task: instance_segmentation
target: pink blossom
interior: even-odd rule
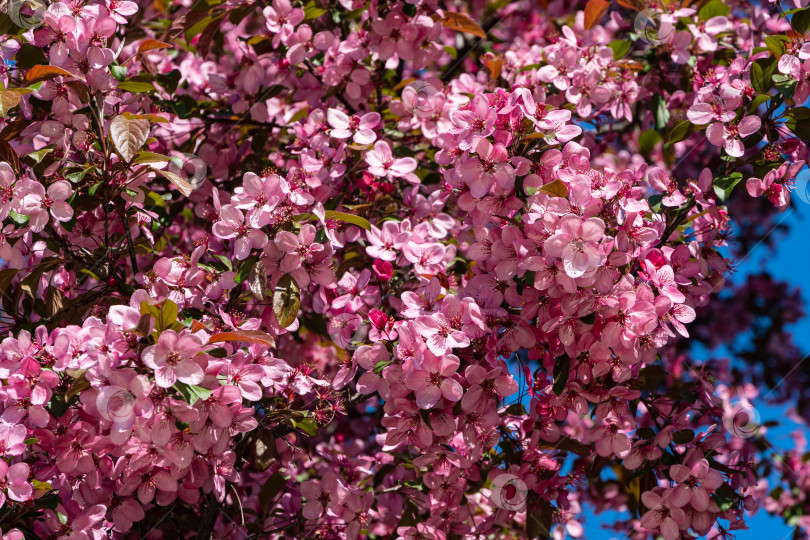
[[[333,138],[342,139],[351,138],[356,144],[367,145],[374,143],[376,136],[374,129],[380,122],[381,118],[378,113],[373,112],[360,116],[355,115],[349,116],[337,109],[329,109],[327,116],[328,122],[333,128],[330,134]]]
[[[605,226],[604,222],[598,218],[590,218],[583,220],[575,215],[565,215],[557,225],[557,233],[544,242],[544,249],[549,256],[561,258],[567,275],[574,278],[584,275],[588,270],[595,269],[602,261],[604,257],[599,249],[599,243],[604,236]]]
[[[28,483],[28,479],[30,472],[30,466],[26,463],[17,463],[10,466],[4,461],[0,461],[0,507],[5,504],[7,497],[15,501],[23,502],[31,498],[33,493],[33,487]]]
[[[199,384],[203,378],[203,371],[193,358],[200,350],[202,343],[197,335],[191,334],[178,335],[174,330],[164,330],[160,335],[156,344],[148,347],[143,351],[141,358],[145,365],[154,370],[155,380],[158,386],[165,388],[171,387],[177,381],[192,385]]]
[[[417,163],[415,159],[410,157],[400,158],[394,158],[392,152],[390,145],[384,141],[377,141],[374,145],[373,149],[366,153],[365,159],[369,166],[368,171],[377,176],[382,177],[386,177],[390,180],[397,178],[408,178],[417,167]]]
[[[247,225],[245,222],[245,217],[240,210],[230,204],[221,206],[220,213],[220,220],[214,224],[212,230],[217,237],[224,239],[235,239],[234,246],[234,256],[239,260],[244,260],[249,256],[252,249],[260,249],[267,243],[268,239],[266,235],[260,230]]]
[[[755,116],[746,116],[738,122],[735,121],[723,124],[717,123],[711,124],[707,129],[706,135],[709,141],[716,146],[723,146],[729,156],[735,157],[739,157],[743,156],[745,149],[741,139],[753,134],[761,128],[761,120]]]
[[[426,352],[423,357],[419,368],[411,370],[405,372],[404,380],[407,387],[414,391],[417,405],[424,409],[432,409],[442,397],[451,402],[455,402],[461,399],[463,392],[461,385],[453,377],[461,363],[455,355],[445,355],[440,357]]]
[[[691,468],[678,464],[672,465],[670,472],[671,478],[678,483],[673,490],[671,500],[672,504],[678,507],[682,507],[689,504],[697,511],[705,511],[709,505],[711,493],[723,484],[723,479],[718,471],[711,469],[707,460],[703,459],[694,463]]]
[[[670,491],[664,492],[663,497],[657,493],[652,491],[646,491],[640,496],[645,507],[649,509],[642,517],[641,524],[645,529],[652,531],[660,530],[661,533],[665,540],[676,540],[681,538],[680,528],[685,522],[685,513],[678,507],[672,504]]]

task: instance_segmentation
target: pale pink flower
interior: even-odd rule
[[[451,354],[439,357],[426,351],[423,356],[419,368],[411,370],[405,372],[404,377],[405,386],[414,391],[417,405],[423,409],[432,409],[442,397],[451,402],[456,402],[461,399],[463,392],[461,385],[453,377],[460,364],[459,358]]]
[[[557,233],[546,240],[544,244],[545,251],[548,256],[561,258],[567,275],[573,278],[580,277],[590,270],[598,267],[604,261],[604,256],[599,248],[599,243],[604,236],[605,226],[604,222],[598,218],[589,218],[584,220],[573,214],[569,214],[562,217],[557,225]]]
[[[178,335],[174,330],[164,330],[159,336],[157,344],[145,348],[141,357],[143,363],[155,371],[155,380],[158,386],[165,388],[170,388],[177,381],[192,385],[196,385],[203,381],[203,370],[193,358],[199,352],[202,345],[200,338],[193,334]]]
[[[0,459],[0,508],[5,504],[7,497],[15,501],[23,502],[31,498],[33,493],[33,489],[32,485],[28,483],[28,477],[30,473],[30,466],[26,463],[17,463],[10,466],[4,461]]]
[[[649,510],[641,517],[641,526],[650,531],[660,530],[661,533],[665,540],[678,540],[682,537],[680,530],[686,519],[684,511],[680,508],[672,504],[670,497],[671,491],[664,492],[663,497],[657,493],[650,491],[645,491],[641,497],[642,501]]]
[[[723,484],[723,478],[718,471],[711,469],[707,460],[701,459],[689,467],[679,464],[672,465],[670,469],[670,477],[679,484],[673,489],[671,500],[673,505],[680,508],[689,503],[696,511],[704,511],[708,508],[710,501],[710,495]]]
[[[319,518],[326,512],[335,516],[340,515],[335,513],[339,510],[340,504],[345,497],[348,491],[346,486],[344,480],[331,471],[327,471],[321,480],[307,480],[301,484],[301,493],[307,500],[302,511],[304,518],[311,520]]]
[[[706,131],[707,138],[714,146],[723,146],[729,156],[736,157],[743,157],[745,148],[741,139],[753,134],[761,128],[761,119],[755,116],[746,116],[738,122],[733,121],[725,124],[717,123],[711,124]]]
[[[245,260],[253,249],[259,249],[265,246],[268,241],[266,234],[260,230],[252,227],[245,223],[245,217],[239,209],[229,203],[221,207],[219,213],[220,220],[213,224],[212,231],[218,237],[224,239],[235,239],[234,246],[234,256],[239,260]]]
[[[342,139],[346,139],[351,137],[354,142],[360,145],[368,145],[373,143],[376,139],[376,134],[373,129],[379,125],[381,118],[380,113],[373,112],[367,113],[362,116],[355,115],[349,116],[345,113],[337,109],[329,109],[327,113],[327,119],[330,125],[333,128],[330,134],[333,138]]]
[[[61,222],[69,221],[73,216],[73,209],[66,201],[72,194],[72,189],[70,183],[64,180],[60,180],[50,185],[46,190],[39,182],[28,182],[27,187],[28,192],[21,200],[21,213],[30,216],[29,225],[35,232],[41,231],[48,222],[48,213]]]
[[[272,5],[264,8],[263,13],[266,19],[266,25],[269,30],[274,33],[291,34],[296,26],[304,19],[304,11],[298,8],[292,8],[289,0],[273,0]]]
[[[397,178],[406,177],[412,173],[417,167],[417,163],[415,159],[411,157],[399,158],[394,158],[390,145],[384,141],[377,141],[374,145],[373,149],[367,152],[365,156],[365,160],[369,165],[368,171],[378,177],[386,177],[390,180]]]
[[[384,261],[392,261],[396,260],[398,252],[410,237],[410,233],[402,230],[400,223],[393,221],[386,221],[380,229],[373,224],[366,234],[370,244],[366,248],[366,253],[372,257]]]

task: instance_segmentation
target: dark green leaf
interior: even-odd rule
[[[235,282],[238,284],[241,283],[247,279],[249,275],[251,270],[258,260],[258,256],[251,256],[242,262],[235,278]]]
[[[557,358],[556,357],[553,373],[554,381],[553,390],[556,395],[561,395],[567,383],[569,375],[571,358],[565,354]]]
[[[670,137],[667,146],[685,140],[690,134],[692,124],[688,119],[677,124],[670,133]]]
[[[270,467],[277,457],[277,453],[274,434],[269,430],[262,429],[255,432],[250,442],[249,448],[250,452],[250,463],[252,467],[258,471],[265,471]]]
[[[777,68],[777,60],[772,57],[768,58],[761,58],[757,60],[752,64],[751,73],[751,84],[755,91],[760,94],[767,94],[772,85],[772,78]]]
[[[701,8],[698,13],[699,18],[704,21],[717,16],[727,16],[730,14],[731,8],[722,1],[720,0],[713,0]]]
[[[805,34],[810,28],[810,8],[805,8],[794,13],[790,20],[791,24],[798,34]]]
[[[268,478],[262,487],[259,496],[259,502],[262,509],[266,511],[278,494],[283,490],[287,483],[287,479],[280,473],[276,472]]]
[[[652,105],[651,105],[654,115],[656,128],[659,130],[663,130],[667,124],[670,118],[670,112],[667,105],[666,100],[661,94],[655,94],[652,99]]]
[[[20,285],[20,288],[33,298],[37,298],[37,293],[41,276],[47,271],[52,270],[63,262],[62,260],[57,257],[49,257],[44,259],[32,270],[30,274],[23,279]]]
[[[186,30],[184,36],[187,43],[190,43],[193,39],[195,37],[203,32],[208,25],[212,22],[214,18],[210,16],[207,16],[198,21]]]
[[[378,375],[383,371],[385,367],[389,366],[394,361],[390,360],[385,360],[379,362],[375,364],[373,372]]]
[[[4,13],[0,13],[0,35],[7,35],[15,34],[22,29],[14,23],[8,15]]]
[[[514,403],[507,408],[506,411],[507,414],[517,416],[522,416],[526,414],[526,410],[522,403]]]
[[[0,270],[0,294],[6,295],[6,292],[9,286],[19,271],[19,269],[9,268],[4,269]]]
[[[527,508],[526,521],[526,536],[530,539],[546,540],[550,538],[554,512],[554,507],[547,501],[541,499],[539,495],[533,492],[530,492]]]
[[[159,74],[155,76],[155,80],[171,95],[175,92],[182,77],[181,73],[178,69],[174,69],[166,74]]]
[[[260,302],[264,301],[267,295],[267,276],[264,265],[261,259],[259,259],[250,271],[248,281],[249,288],[254,297]]]
[[[695,439],[695,434],[693,430],[687,429],[676,431],[673,435],[673,439],[675,443],[680,444],[686,444],[691,442]]]
[[[290,274],[286,274],[277,282],[273,295],[273,311],[281,328],[285,328],[290,325],[296,320],[300,304],[300,290],[297,283]]]
[[[642,155],[648,156],[652,151],[656,144],[662,140],[662,136],[659,131],[651,130],[647,130],[639,136],[639,150]]]
[[[713,184],[713,189],[716,195],[721,202],[727,201],[736,185],[742,180],[742,173],[733,173],[730,175],[716,178]]]
[[[127,68],[123,66],[117,65],[110,65],[110,69],[113,76],[117,81],[122,82],[126,80],[127,74]]]
[[[48,60],[41,48],[35,45],[26,43],[22,45],[16,55],[17,67],[24,69],[29,69],[37,65],[48,65]]]
[[[221,359],[226,357],[227,353],[226,349],[219,347],[221,348],[217,348],[206,351],[206,355],[207,354],[212,357]]]
[[[199,399],[205,400],[211,396],[211,391],[205,388],[177,381],[174,386],[182,396],[183,400],[192,405]]]
[[[749,110],[753,115],[758,108],[760,106],[770,100],[771,98],[770,96],[763,94],[759,94],[754,98],[752,102],[749,106]]]
[[[318,428],[317,423],[314,418],[310,417],[304,417],[297,419],[293,420],[295,428],[299,430],[312,437],[316,436],[318,433]]]
[[[725,512],[737,504],[739,497],[733,489],[726,484],[723,484],[716,490],[712,496],[719,508],[721,512]]]
[[[331,210],[326,210],[325,215],[326,219],[333,219],[358,226],[367,231],[371,229],[370,222],[366,219],[357,215],[343,212],[339,212]]]
[[[322,8],[315,0],[311,0],[305,5],[304,9],[305,19],[314,19],[322,15],[328,11]]]
[[[784,54],[787,42],[789,44],[789,39],[783,35],[775,35],[773,36],[769,36],[764,38],[767,47],[774,55],[778,57]]]
[[[151,82],[127,80],[122,82],[117,85],[118,89],[129,92],[134,93],[144,93],[149,92],[156,89]]]
[[[584,323],[589,325],[593,325],[595,321],[596,313],[594,312],[579,318]]]
[[[614,40],[607,45],[613,51],[614,55],[614,59],[621,59],[629,52],[632,47],[632,42],[628,40]]]

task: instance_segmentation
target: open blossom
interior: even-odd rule
[[[343,480],[338,477],[334,472],[330,471],[320,480],[308,480],[301,485],[301,494],[308,499],[303,508],[303,516],[307,519],[316,519],[321,516],[324,512],[336,512],[340,504],[346,495],[347,489]]]
[[[670,470],[671,478],[678,483],[673,490],[671,498],[672,504],[678,507],[683,507],[689,503],[696,511],[704,511],[709,507],[711,493],[723,484],[723,478],[718,471],[711,469],[707,460],[703,459],[694,463],[691,468],[678,464],[673,465]]]
[[[356,143],[362,145],[372,144],[376,139],[376,135],[374,129],[380,122],[381,118],[379,114],[375,112],[368,113],[361,116],[355,115],[349,116],[345,113],[336,109],[330,109],[327,114],[327,118],[330,125],[333,128],[330,134],[333,138],[342,139],[351,138]]]
[[[274,33],[290,34],[297,25],[304,19],[304,11],[299,8],[292,8],[289,0],[273,0],[272,5],[264,8],[263,13],[266,19],[267,29]]]
[[[27,183],[28,192],[21,200],[22,213],[31,216],[30,225],[34,231],[41,231],[48,222],[48,213],[57,220],[62,222],[69,221],[73,216],[73,208],[65,201],[73,194],[69,182],[61,180],[52,184],[46,189],[40,184],[36,182]]]
[[[509,164],[506,149],[500,144],[493,145],[485,139],[480,139],[475,147],[477,157],[465,160],[461,163],[458,173],[468,186],[473,197],[480,198],[489,193],[493,185],[506,189],[511,188],[514,184],[515,175],[513,167]]]
[[[365,159],[369,166],[368,171],[373,174],[380,177],[386,177],[392,180],[396,178],[408,178],[411,173],[416,169],[417,163],[415,159],[410,157],[400,158],[394,158],[390,145],[384,141],[377,141],[374,145],[373,149],[366,153]]]
[[[221,206],[220,213],[220,220],[214,224],[212,230],[217,237],[224,239],[234,239],[234,254],[237,259],[242,260],[246,259],[249,255],[252,249],[258,249],[263,247],[267,243],[268,239],[265,233],[258,229],[252,227],[245,223],[245,215],[237,208],[230,204]]]
[[[458,381],[454,380],[453,376],[459,368],[460,362],[456,356],[452,355],[437,356],[426,352],[419,367],[405,372],[404,380],[407,387],[415,392],[416,402],[420,408],[429,409],[435,406],[442,397],[451,402],[455,402],[461,399],[463,391]]]
[[[755,116],[746,116],[738,122],[734,121],[725,124],[717,123],[713,123],[707,128],[706,135],[709,141],[716,146],[723,146],[728,155],[735,157],[743,157],[745,150],[742,139],[751,135],[760,129],[761,125],[761,120]]]
[[[664,170],[658,167],[653,167],[648,172],[648,176],[651,187],[657,191],[665,193],[662,199],[662,205],[673,207],[678,207],[684,204],[687,200],[678,187],[676,180]]]
[[[254,173],[246,173],[243,178],[243,186],[236,189],[231,203],[237,208],[247,210],[246,221],[254,228],[260,228],[272,222],[274,210],[285,198],[290,189],[285,180],[274,174],[266,176],[259,176]]]
[[[691,106],[687,111],[687,117],[691,123],[701,125],[708,124],[712,122],[721,122],[725,123],[733,121],[737,116],[735,110],[742,105],[743,97],[740,90],[730,86],[726,86],[717,92],[708,94],[702,101],[698,101]]]
[[[27,463],[17,463],[10,466],[4,461],[0,460],[0,507],[3,506],[8,498],[20,502],[28,500],[33,495],[33,489],[30,483],[28,483],[28,477],[31,469]]]
[[[430,351],[436,355],[444,355],[454,348],[462,348],[470,345],[470,338],[462,329],[465,325],[463,310],[463,303],[455,296],[447,296],[442,303],[440,311],[431,314],[417,317],[414,321],[414,328],[425,340]]]
[[[583,220],[575,215],[566,215],[561,218],[557,226],[557,233],[549,238],[544,244],[545,251],[549,256],[561,258],[567,275],[573,278],[579,277],[589,270],[594,269],[601,263],[604,257],[599,249],[599,243],[604,236],[605,226],[604,222],[598,218],[590,218]]]
[[[143,362],[154,371],[155,380],[158,386],[165,388],[171,387],[177,381],[192,385],[199,384],[203,378],[203,371],[193,357],[199,352],[202,345],[200,338],[192,334],[179,335],[173,330],[164,330],[160,335],[156,344],[148,347],[144,350],[141,357]]]
[[[682,537],[680,530],[686,519],[684,511],[672,503],[670,491],[665,492],[663,496],[653,491],[647,491],[642,494],[641,499],[648,511],[642,516],[641,524],[645,529],[653,531],[660,530],[661,534],[665,540],[676,540]]]
[[[371,256],[383,261],[393,261],[397,258],[398,252],[410,237],[410,233],[402,230],[399,223],[392,221],[387,221],[379,228],[373,224],[368,232],[366,233],[370,244],[365,251]]]

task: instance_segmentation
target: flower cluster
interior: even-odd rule
[[[633,19],[646,2],[542,2],[480,3],[274,0],[269,4],[104,1],[16,6],[3,24],[0,144],[0,289],[5,337],[0,343],[0,524],[7,540],[31,536],[73,540],[190,534],[199,538],[522,538],[584,536],[583,507],[622,512],[635,538],[719,535],[745,527],[744,512],[760,506],[788,517],[810,513],[802,496],[768,493],[753,438],[728,412],[757,393],[718,364],[687,359],[684,343],[705,338],[699,315],[716,306],[731,264],[727,249],[735,217],[730,201],[763,196],[782,209],[807,159],[807,46],[794,40],[810,26],[810,7],[783,15],[776,6],[709,1],[699,9],[669,3],[656,41],[634,33]]]

